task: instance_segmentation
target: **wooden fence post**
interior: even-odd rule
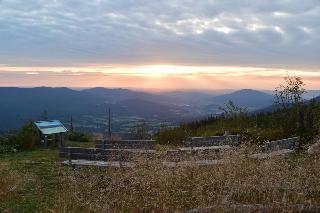
[[[72,150],[69,146],[68,151],[68,153],[69,165],[72,166]]]
[[[61,147],[64,147],[64,134],[62,133],[60,133],[61,139]]]
[[[122,162],[123,156],[123,152],[120,151],[120,154],[119,165],[121,169],[123,167]]]
[[[44,145],[46,149],[48,146],[48,140],[47,135],[44,135]]]

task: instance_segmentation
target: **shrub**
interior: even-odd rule
[[[69,132],[68,134],[67,132],[66,139],[67,139],[71,141],[87,142],[91,141],[91,136],[85,133],[81,132]]]
[[[0,136],[0,153],[8,153],[13,152],[17,149],[19,145],[17,144],[11,143],[7,136]]]
[[[27,149],[31,149],[36,147],[37,135],[36,129],[34,127],[32,121],[29,121],[25,124],[24,124],[18,132],[11,133],[0,137],[0,153],[3,153],[12,152],[16,149],[21,149],[19,150]]]
[[[244,140],[247,141],[255,142],[257,144],[262,144],[267,141],[280,140],[278,139],[287,138],[293,136],[293,135],[284,131],[280,129],[251,129],[247,131],[242,133],[241,134]]]
[[[34,126],[32,121],[28,121],[28,122],[24,124],[18,133],[18,138],[20,141],[20,148],[24,149],[28,149],[35,148],[37,144],[36,144],[38,136],[37,137],[37,132]]]

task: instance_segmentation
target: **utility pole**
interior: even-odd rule
[[[48,121],[48,114],[47,110],[44,110],[41,115],[41,120],[46,121]]]
[[[74,131],[73,122],[73,118],[71,115],[70,120],[70,130],[72,134]]]
[[[255,128],[258,128],[258,114],[256,112],[255,117]]]
[[[108,133],[109,141],[111,138],[111,111],[109,107],[108,109]]]

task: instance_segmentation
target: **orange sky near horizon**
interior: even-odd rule
[[[143,90],[174,90],[195,89],[204,90],[227,89],[241,89],[245,88],[260,89],[273,89],[283,81],[283,77],[287,70],[290,75],[297,75],[302,77],[306,85],[306,89],[319,89],[320,73],[312,70],[294,70],[274,68],[241,67],[229,66],[195,66],[161,65],[130,66],[114,65],[94,65],[82,67],[16,67],[0,65],[0,86],[17,86],[24,87],[47,86],[58,87],[62,86],[69,87],[91,87],[132,88]]]

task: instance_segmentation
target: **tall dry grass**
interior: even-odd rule
[[[309,156],[299,155],[287,157],[278,157],[262,161],[251,160],[246,157],[253,151],[247,148],[240,148],[240,150],[223,153],[226,164],[200,167],[182,167],[170,168],[163,166],[161,158],[147,159],[137,159],[135,168],[102,169],[96,168],[82,168],[70,169],[64,176],[64,181],[67,185],[62,192],[68,195],[68,200],[60,200],[55,208],[71,211],[110,212],[133,212],[148,211],[162,212],[183,211],[196,208],[204,208],[210,206],[215,206],[221,211],[227,211],[233,206],[244,206],[250,204],[269,206],[269,210],[274,209],[291,211],[294,204],[315,204],[320,203],[320,155]]]
[[[0,165],[0,203],[6,200],[8,200],[12,199],[16,196],[17,196],[19,192],[22,188],[25,180],[24,176],[10,169],[7,165],[1,164]]]

